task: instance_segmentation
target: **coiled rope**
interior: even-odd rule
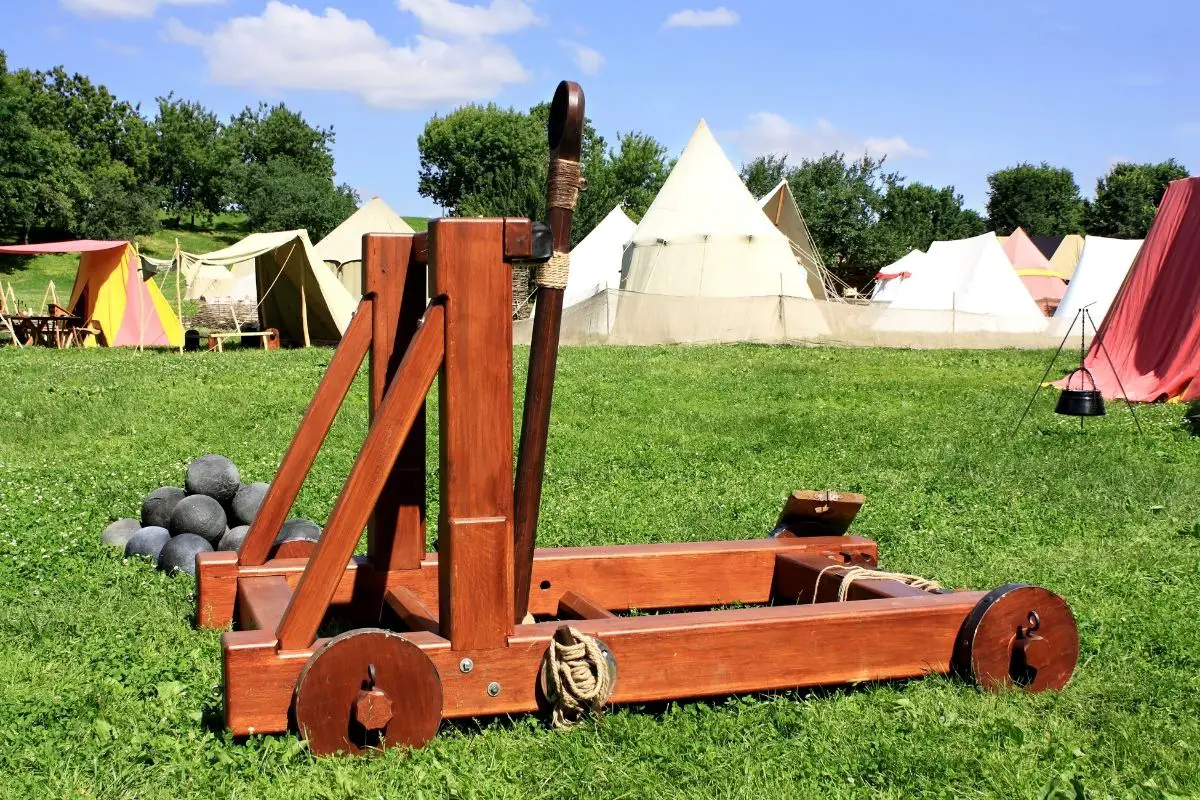
[[[813,588],[813,603],[817,602],[818,592],[821,580],[828,571],[835,568],[845,570],[841,575],[842,579],[837,593],[837,602],[843,602],[847,601],[850,588],[855,581],[862,580],[894,580],[925,591],[933,591],[943,588],[938,581],[910,574],[877,570],[856,566],[848,566],[840,564],[831,564],[819,572]]]
[[[598,640],[571,627],[559,630],[551,641],[541,668],[541,683],[553,707],[551,721],[555,728],[567,729],[579,724],[588,712],[599,714],[612,692],[614,678],[605,651]]]

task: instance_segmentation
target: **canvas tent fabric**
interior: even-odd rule
[[[1098,327],[1104,319],[1113,301],[1142,245],[1143,240],[1129,240],[1090,236],[1086,239],[1075,275],[1052,319],[1050,333],[1056,337],[1087,335],[1094,333],[1091,325],[1084,325],[1082,318],[1076,321],[1076,316],[1080,309],[1087,307],[1093,324]]]
[[[1049,261],[1039,250],[1022,228],[1018,227],[1003,244],[1003,249],[1024,285],[1040,308],[1048,315],[1052,314],[1066,292],[1066,284],[1058,275]]]
[[[1200,177],[1171,181],[1146,238],[1088,352],[1084,365],[1091,371],[1101,392],[1108,398],[1120,397],[1122,383],[1128,400],[1146,402],[1176,399],[1187,401],[1200,397],[1200,316],[1200,198]]]
[[[230,291],[233,279],[230,269],[222,265],[203,261],[184,258],[180,276],[186,281],[185,299],[194,300],[211,300],[221,297],[227,297]]]
[[[809,289],[814,298],[826,298],[829,294],[825,281],[826,269],[813,241],[809,230],[789,185],[786,180],[781,180],[779,184],[760,200],[760,206],[770,221],[788,240],[795,259],[805,271]]]
[[[1077,234],[1073,234],[1062,237],[1061,242],[1050,259],[1051,264],[1055,272],[1066,281],[1071,281],[1077,266],[1081,258],[1085,243],[1085,237]]]
[[[620,284],[622,255],[626,244],[630,241],[637,226],[625,213],[621,206],[617,204],[570,253],[570,270],[563,300],[564,307],[571,307],[609,289],[618,289]]]
[[[870,299],[874,303],[890,303],[899,291],[901,286],[917,272],[923,268],[927,260],[926,252],[914,249],[897,261],[881,269],[876,275]]]
[[[80,259],[67,308],[99,333],[84,340],[85,346],[176,347],[182,344],[183,330],[178,318],[154,282],[143,277],[140,260],[133,245],[126,241],[81,240],[77,241],[0,247],[0,254],[31,255],[54,253],[80,253]]]
[[[363,256],[362,249],[362,236],[368,233],[412,233],[413,229],[390,207],[380,197],[373,197],[315,245],[314,249],[317,257],[330,265],[338,279],[356,299],[362,296],[361,264]]]
[[[308,341],[326,343],[339,342],[359,302],[337,279],[328,265],[317,257],[305,230],[252,234],[234,245],[198,257],[206,262],[230,266],[254,260],[259,321],[262,327],[279,329],[282,340],[294,343],[305,343],[304,322],[307,317]]]
[[[1006,333],[1044,333],[1048,321],[1022,283],[992,232],[968,239],[934,242],[927,253],[924,265],[901,284],[887,308],[872,325],[875,331],[923,331],[933,333],[983,332]]]
[[[805,271],[797,264],[788,240],[768,219],[714,138],[706,123],[702,119],[671,173],[635,231],[630,246],[625,249],[622,267],[622,290],[666,296],[703,297],[746,297],[776,295],[813,299]]]
[[[1029,238],[1041,253],[1047,260],[1051,259],[1065,237],[1060,235],[1029,235]]]

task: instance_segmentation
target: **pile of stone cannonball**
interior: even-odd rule
[[[125,555],[147,558],[154,562],[157,568],[170,574],[181,570],[194,576],[196,572],[195,560],[198,553],[219,550],[235,551],[239,549],[269,489],[269,483],[242,483],[239,471],[231,459],[210,453],[192,461],[187,468],[183,487],[163,486],[149,493],[143,500],[139,519],[125,518],[114,521],[102,532],[102,543],[123,549]],[[282,524],[275,543],[298,539],[318,540],[322,528],[308,519],[293,519]]]

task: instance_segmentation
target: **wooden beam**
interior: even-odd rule
[[[615,618],[616,615],[589,598],[574,591],[567,591],[559,599],[557,614],[559,619],[598,619]]]
[[[387,605],[404,623],[412,631],[422,630],[433,633],[439,633],[439,625],[437,612],[432,610],[427,606],[409,589],[401,587],[389,588],[385,593],[385,601]]]
[[[365,297],[360,303],[304,415],[238,555],[241,564],[256,566],[266,561],[278,532],[284,522],[346,395],[349,391],[354,377],[368,350],[372,332],[373,301]]]
[[[851,566],[821,555],[782,553],[776,556],[775,574],[772,594],[775,599],[795,603],[832,602],[837,601],[843,578]],[[910,597],[928,597],[931,593],[896,580],[882,579],[859,579],[852,582],[847,592],[847,600],[855,601],[883,598]]]
[[[776,524],[775,535],[807,536],[814,535],[837,535],[846,533],[865,502],[865,496],[859,493],[824,490],[796,490],[787,499]]]
[[[343,573],[415,418],[425,403],[425,397],[442,361],[444,337],[444,313],[442,305],[434,305],[429,308],[424,321],[405,356],[339,496],[324,532],[277,629],[280,647],[287,650],[307,648],[312,642],[334,596]]]
[[[246,578],[238,582],[238,608],[240,628],[244,630],[264,630],[273,631],[281,618],[292,596],[292,589],[283,577]]]

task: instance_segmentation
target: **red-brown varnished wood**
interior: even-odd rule
[[[292,590],[284,577],[276,577],[246,578],[238,581],[238,617],[240,630],[264,630],[273,631],[281,618],[292,595]]]
[[[865,502],[865,496],[858,493],[827,490],[796,490],[790,495],[783,508],[776,526],[775,535],[807,536],[814,535],[836,535],[845,533]]]
[[[237,552],[218,551],[197,554],[197,626],[201,628],[223,628],[232,624],[237,592],[238,556]]]
[[[416,631],[422,630],[437,634],[439,630],[439,626],[437,612],[426,606],[412,590],[402,587],[392,587],[385,592],[385,601],[388,606],[406,626],[410,630]]]
[[[597,619],[612,618],[617,616],[590,598],[574,591],[569,590],[560,597],[558,604],[557,615],[559,619]]]
[[[296,683],[295,716],[298,728],[314,754],[323,755],[338,753],[357,754],[369,749],[397,746],[421,747],[434,737],[441,722],[442,690],[440,677],[428,655],[403,636],[384,630],[367,628],[349,631],[325,642],[303,666]]]
[[[273,547],[271,554],[272,560],[279,559],[309,559],[316,550],[317,541],[305,538],[298,538],[294,539],[287,539]]]
[[[825,556],[783,553],[776,557],[775,573],[772,594],[775,599],[785,602],[805,603],[837,601],[843,578],[851,566]],[[845,599],[852,601],[892,597],[925,597],[931,593],[895,580],[879,579],[858,579],[851,582]]]
[[[440,571],[439,616],[442,632],[457,650],[501,646],[512,629],[512,521],[513,489],[511,268],[503,259],[505,220],[459,218],[434,220],[430,229],[430,268],[437,294],[446,296],[445,355],[439,386],[440,453],[439,548],[441,561],[449,567]]]
[[[307,648],[313,640],[356,545],[414,419],[424,405],[425,397],[442,361],[445,313],[440,305],[432,305],[408,350],[351,470],[315,552],[311,557],[277,633],[282,649]]]
[[[283,458],[279,470],[239,551],[239,562],[244,565],[260,565],[267,559],[279,530],[284,522],[343,401],[351,386],[354,376],[367,353],[372,333],[373,305],[371,298],[363,297],[301,421],[296,434]]]
[[[388,387],[395,377],[401,361],[419,325],[427,303],[426,269],[413,258],[413,234],[368,234],[364,236],[363,287],[376,296],[369,373],[369,409],[372,421],[378,413]],[[425,409],[423,404],[416,416],[368,523],[367,556],[378,570],[417,569],[424,554],[425,537],[426,467],[426,432]]]
[[[510,261],[514,260],[529,259],[533,253],[533,221],[526,218],[504,218],[504,258]]]
[[[530,576],[535,549],[561,324],[564,289],[539,285],[536,296],[536,311],[531,338],[515,485],[514,574],[513,620],[522,620],[528,611]],[[548,222],[551,228],[554,252],[568,253],[570,249],[576,195],[565,179],[568,174],[558,171],[556,162],[579,162],[585,118],[584,92],[577,83],[563,81],[558,87],[551,104],[548,131],[550,166],[547,190]]]

